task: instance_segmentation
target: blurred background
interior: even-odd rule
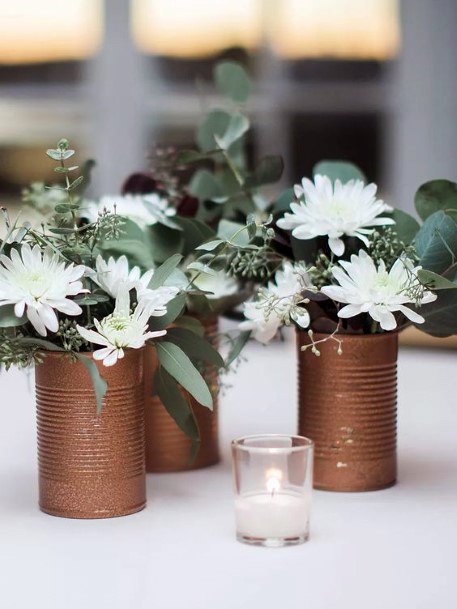
[[[358,163],[370,179],[380,183],[386,200],[406,210],[412,209],[414,191],[421,182],[438,177],[457,179],[457,4],[456,0],[157,0],[0,0],[0,202],[6,205],[18,200],[22,187],[31,181],[49,179],[51,164],[42,152],[64,135],[86,156],[93,156],[100,162],[94,175],[93,194],[116,193],[128,172],[147,167],[146,154],[155,144],[191,147],[194,129],[206,105],[218,102],[211,84],[211,69],[218,58],[232,58],[243,62],[254,77],[255,93],[248,109],[255,126],[250,148],[253,157],[271,153],[283,154],[287,166],[282,185],[288,185],[311,172],[312,165],[321,158],[342,158]]]

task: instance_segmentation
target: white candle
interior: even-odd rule
[[[269,468],[265,474],[265,492],[255,493],[250,493],[237,497],[235,503],[237,533],[244,537],[266,539],[276,539],[307,538],[309,529],[309,501],[306,494],[297,492],[291,489],[282,489],[283,473],[279,468]]]
[[[278,491],[238,496],[235,501],[236,525],[238,534],[244,537],[266,539],[307,538],[309,529],[309,502],[306,495],[289,491]]]

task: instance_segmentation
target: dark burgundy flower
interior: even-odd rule
[[[179,216],[192,218],[196,216],[198,209],[199,202],[198,199],[189,194],[185,194],[181,199],[179,203],[177,208],[177,212]]]
[[[155,192],[159,190],[157,181],[149,175],[142,173],[134,173],[129,176],[125,181],[122,187],[122,195],[130,194],[135,195],[147,194]]]

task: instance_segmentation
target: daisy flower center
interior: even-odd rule
[[[20,286],[25,291],[29,292],[35,300],[39,300],[46,293],[49,288],[51,284],[50,277],[46,276],[39,272],[35,271],[36,272],[29,272],[21,274],[18,278],[18,282]]]

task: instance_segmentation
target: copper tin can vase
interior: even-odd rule
[[[145,393],[146,451],[146,472],[176,472],[203,468],[216,464],[220,461],[218,442],[218,407],[217,398],[219,381],[217,371],[213,368],[206,368],[202,373],[211,391],[213,398],[213,412],[201,405],[189,396],[191,407],[194,413],[199,427],[201,440],[199,450],[194,461],[190,463],[191,447],[191,441],[179,428],[173,419],[168,413],[158,397],[154,395],[153,384],[154,375],[157,365],[156,351],[153,347],[147,346],[145,352],[145,379],[144,383]],[[205,327],[205,337],[214,343],[216,339],[218,330],[218,321],[217,317],[199,319]]]
[[[46,353],[42,364],[36,366],[36,386],[40,509],[51,515],[70,518],[107,518],[127,515],[140,511],[146,504],[145,484],[143,374],[143,350],[126,350],[124,358],[111,367],[104,367],[101,362],[95,362],[109,386],[101,415],[96,415],[96,403],[91,378],[82,362],[72,362],[68,356],[55,353]]]
[[[398,334],[394,332],[372,335],[338,335],[342,341],[342,355],[337,355],[338,345],[333,339],[319,344],[320,357],[315,356],[310,349],[301,352],[301,346],[310,343],[306,332],[297,330],[298,356],[299,411],[299,434],[312,439],[315,443],[314,488],[332,491],[364,491],[377,490],[393,485],[396,479],[397,370]],[[323,334],[314,334],[315,342],[327,337]]]

